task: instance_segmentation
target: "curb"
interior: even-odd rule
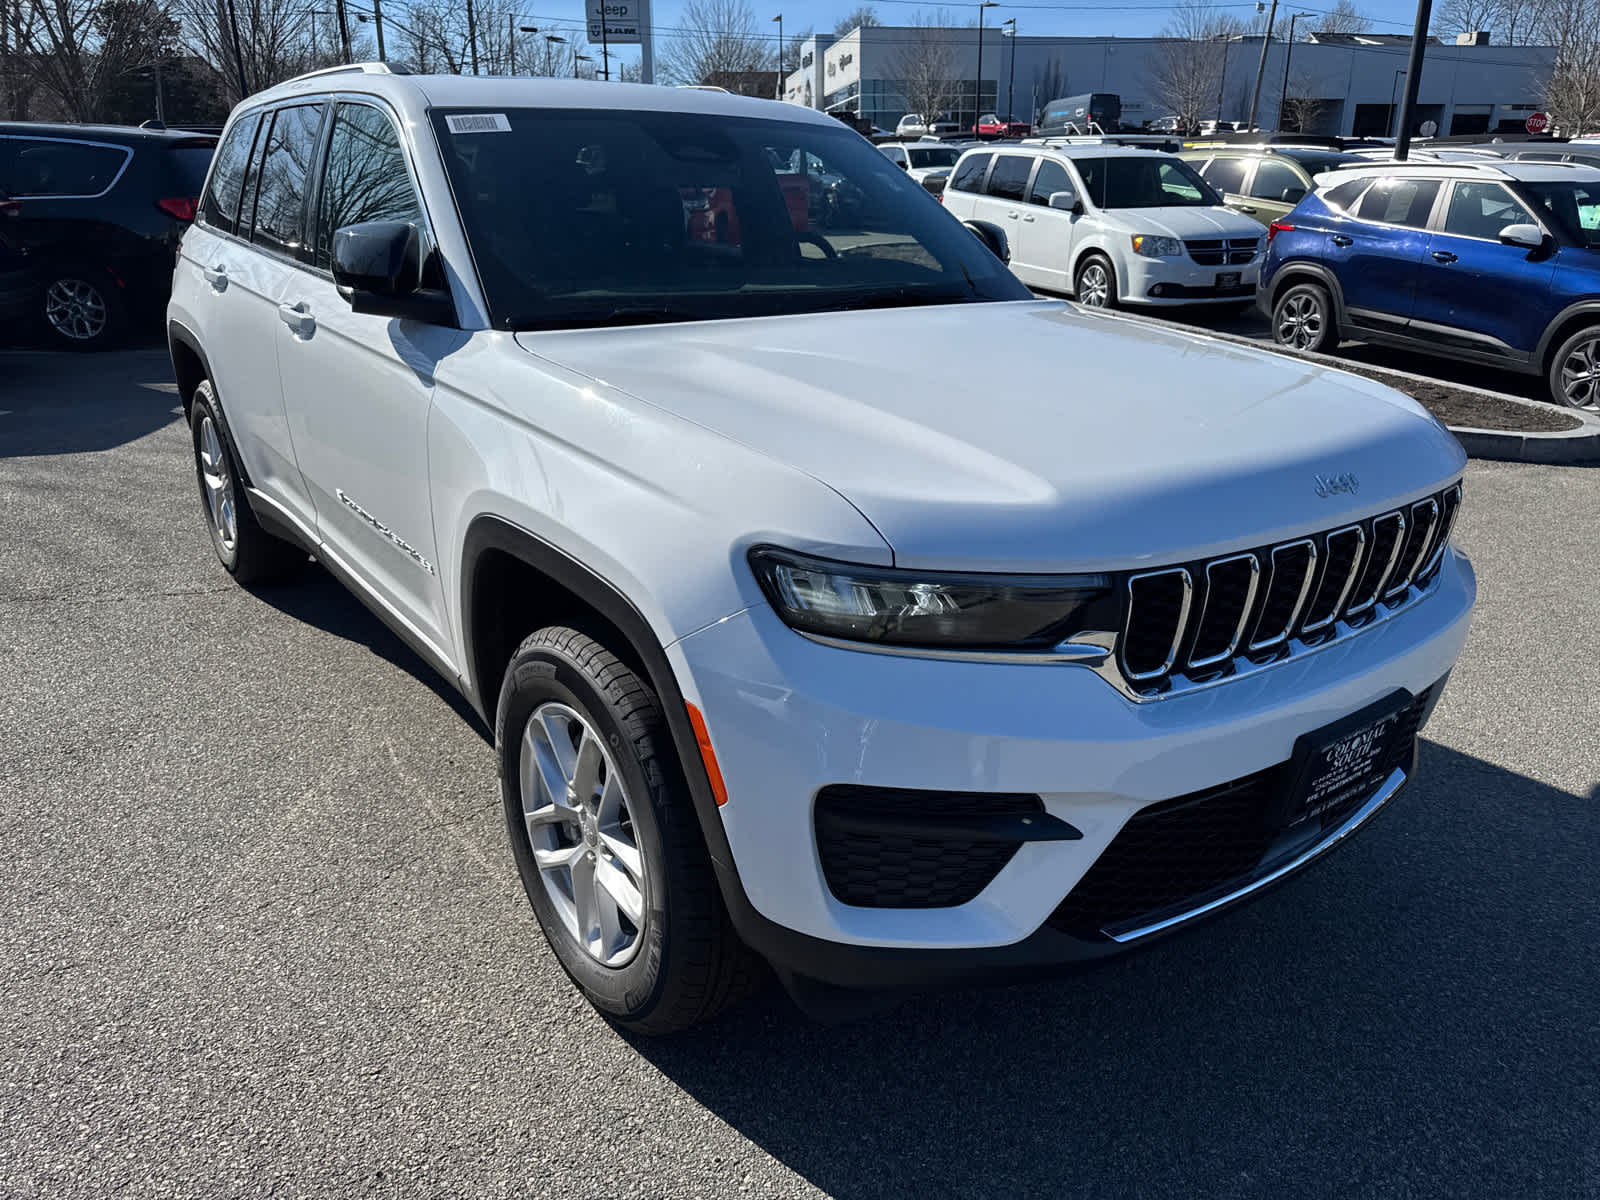
[[[1470,457],[1490,460],[1564,466],[1600,465],[1600,417],[1584,411],[1558,408],[1583,423],[1577,429],[1555,432],[1515,432],[1446,425]],[[1387,367],[1354,362],[1331,355],[1288,350],[1273,343],[1172,322],[1156,317],[1119,310],[1116,316],[1142,321],[1202,338],[1210,338],[1282,356],[1304,360],[1361,377],[1367,374],[1445,387],[1482,396],[1520,407],[1551,409],[1555,406],[1521,397]]]

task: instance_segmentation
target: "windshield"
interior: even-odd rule
[[[535,329],[638,321],[711,319],[928,303],[1028,299],[1029,291],[933,198],[860,136],[842,126],[668,112],[605,110],[512,109],[492,114],[434,111],[434,121],[458,206],[496,328]]]
[[[1537,213],[1559,229],[1570,240],[1581,246],[1600,247],[1600,180],[1586,181],[1523,182],[1518,188],[1534,206]]]
[[[1131,156],[1075,159],[1075,165],[1084,180],[1089,200],[1100,208],[1112,209],[1222,205],[1222,199],[1185,161],[1167,156]]]
[[[953,167],[962,152],[956,147],[938,147],[936,148],[907,148],[910,165],[915,168]]]

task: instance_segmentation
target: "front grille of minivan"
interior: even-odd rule
[[[1051,927],[1074,936],[1096,939],[1111,931],[1137,927],[1175,912],[1190,910],[1243,887],[1319,841],[1371,796],[1362,794],[1287,831],[1278,825],[1281,790],[1290,785],[1287,762],[1230,782],[1148,806],[1135,813],[1047,920]],[[1409,764],[1417,734],[1433,688],[1428,688],[1406,707],[1389,759],[1381,766],[1381,777]]]
[[[1436,572],[1460,503],[1460,484],[1416,503],[1292,541],[1199,562],[1135,573],[1125,578],[1125,623],[1118,643],[1118,661],[1123,677],[1136,692],[1155,695],[1167,690],[1175,679],[1208,679],[1231,670],[1242,659],[1263,662],[1329,638],[1406,603]]]
[[[1259,248],[1259,237],[1214,239],[1190,239],[1183,242],[1192,260],[1198,264],[1215,266],[1247,264],[1254,258]]]

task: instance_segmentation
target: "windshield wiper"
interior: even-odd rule
[[[507,322],[510,327],[519,331],[613,327],[702,320],[707,319],[704,313],[677,307],[654,305],[640,306],[619,306],[579,315],[555,316],[543,316]]]
[[[828,306],[833,311],[845,311],[967,303],[986,299],[975,291],[965,292],[942,290],[937,292],[876,292],[870,295],[841,297],[838,303]]]

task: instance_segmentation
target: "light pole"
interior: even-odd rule
[[[539,32],[539,27],[528,25],[518,25],[518,30],[525,33],[536,34]],[[512,59],[514,65],[515,62],[515,53],[513,51]]]
[[[1012,17],[1003,22],[1004,36],[1010,39],[1010,66],[1008,78],[1007,103],[1007,111],[1006,115],[1008,122],[1015,117],[1014,97],[1016,18]]]
[[[573,75],[574,79],[580,78],[578,64],[580,62],[593,62],[592,56],[578,54],[574,47],[573,60]]]
[[[1391,92],[1391,124],[1397,136],[1398,130],[1398,117],[1397,94],[1400,79],[1405,75],[1405,69],[1395,69]]]
[[[1280,131],[1284,129],[1283,120],[1283,113],[1286,102],[1288,80],[1293,47],[1295,43],[1295,26],[1298,19],[1303,18],[1309,18],[1317,14],[1307,13],[1296,13],[1291,15],[1291,22],[1289,38],[1286,50],[1285,62],[1283,72],[1283,79],[1277,123]],[[1297,117],[1297,132],[1305,132],[1298,128],[1299,122]]]
[[[776,92],[776,98],[780,100],[784,98],[785,72],[785,44],[783,34],[783,16],[781,12],[770,19],[778,25],[778,78]]]
[[[1396,161],[1406,161],[1409,151],[1411,118],[1415,110],[1423,64],[1423,56],[1431,14],[1431,0],[1418,0],[1415,25],[1406,74],[1406,85],[1398,127],[1395,154]]]
[[[548,34],[544,35],[547,46],[547,51],[544,65],[552,67],[552,76],[555,72],[554,67],[554,61],[551,55],[554,46],[558,44],[566,44],[566,39],[560,35]]]
[[[1264,34],[1256,79],[1246,126],[1247,131],[1254,129],[1260,92],[1265,68],[1268,49],[1272,34],[1278,0],[1272,0],[1268,25]],[[1259,13],[1259,0],[1257,9]]]
[[[479,75],[479,64],[476,19],[476,14],[473,0],[466,0],[466,9],[470,48],[470,57],[473,76]]]
[[[1227,33],[1216,34],[1217,39],[1222,41],[1223,45],[1222,65],[1219,80],[1216,123],[1220,125],[1222,119],[1226,78],[1227,62],[1229,45],[1232,39],[1232,35]]]
[[[978,5],[979,11],[977,60],[977,75],[975,86],[973,134],[977,134],[978,118],[981,114],[981,93],[983,46],[983,29],[984,13],[987,8],[999,6],[998,0],[984,0]],[[935,118],[929,117],[930,122]]]

